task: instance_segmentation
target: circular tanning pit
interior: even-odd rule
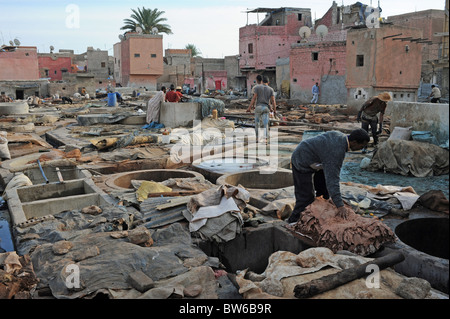
[[[112,188],[119,189],[124,189],[128,190],[133,188],[131,181],[134,180],[142,180],[158,182],[162,182],[169,179],[174,178],[193,178],[198,177],[202,179],[204,178],[202,174],[195,172],[183,170],[171,169],[163,169],[159,170],[141,170],[116,174],[112,176],[106,181],[106,185]]]
[[[449,218],[419,218],[403,222],[395,228],[395,233],[401,241],[415,249],[432,256],[445,259],[449,259]]]
[[[289,187],[293,186],[293,181],[292,172],[289,170],[280,169],[275,172],[271,173],[265,173],[258,170],[252,170],[244,172],[224,175],[217,179],[217,184],[224,185],[226,184],[236,186],[241,185],[246,188],[251,189],[277,189],[282,188]]]

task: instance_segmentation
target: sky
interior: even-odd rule
[[[133,9],[144,7],[164,12],[165,23],[171,27],[173,34],[169,35],[163,34],[163,49],[182,49],[188,44],[194,44],[200,51],[203,58],[219,58],[239,54],[239,28],[249,24],[254,24],[263,20],[265,13],[251,13],[247,15],[246,11],[260,7],[269,8],[291,7],[310,8],[313,20],[321,18],[332,5],[333,0],[300,1],[296,0],[182,0],[144,0],[71,0],[0,0],[0,44],[8,45],[11,40],[18,39],[23,46],[36,46],[39,53],[48,53],[52,45],[57,53],[61,49],[72,49],[77,55],[86,52],[88,47],[109,51],[109,55],[113,55],[113,45],[119,41],[118,35],[125,33],[120,29],[124,24],[123,19],[130,18]],[[445,0],[369,0],[360,2],[374,7],[381,6],[381,16],[385,18],[394,15],[431,9],[444,10]],[[358,1],[336,0],[337,4],[347,6]]]

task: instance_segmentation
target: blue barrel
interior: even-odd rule
[[[108,106],[111,106],[112,107],[117,105],[117,97],[115,93],[108,93]]]

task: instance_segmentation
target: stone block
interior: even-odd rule
[[[131,286],[137,290],[141,292],[144,292],[154,287],[154,283],[153,280],[144,273],[141,271],[136,271],[128,275],[129,276],[128,281]]]

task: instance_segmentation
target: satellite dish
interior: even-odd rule
[[[14,46],[14,42],[10,40],[9,43],[11,46]]]
[[[306,26],[302,26],[299,30],[299,35],[300,35],[302,39],[304,39],[308,38],[311,34],[311,30],[310,28]]]
[[[158,28],[157,27],[153,27],[152,30],[152,34],[157,34],[158,32]]]
[[[15,40],[14,38],[14,43],[18,46],[21,44],[19,40],[16,38]]]
[[[124,39],[124,36],[121,34],[120,33],[119,38],[121,41]]]
[[[53,51],[54,50],[54,46],[51,45],[50,47],[50,51]]]
[[[323,37],[327,35],[328,33],[328,28],[324,25],[319,25],[316,29],[316,35],[320,36],[323,40]]]
[[[143,29],[139,26],[136,27],[136,32],[140,34],[142,33]]]

